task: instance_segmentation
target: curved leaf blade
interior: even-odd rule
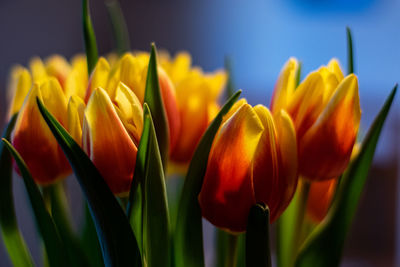
[[[246,267],[271,267],[270,242],[269,233],[270,215],[269,208],[256,203],[250,210],[246,234]]]
[[[23,178],[25,185],[36,220],[37,226],[42,237],[48,257],[50,267],[64,266],[67,267],[68,264],[64,246],[54,222],[46,208],[43,198],[28,169],[25,163],[19,154],[7,140],[3,138],[3,143],[15,160]]]
[[[354,73],[354,62],[353,45],[351,29],[348,27],[346,27],[347,44],[348,68],[348,74],[350,74]]]
[[[116,48],[117,52],[120,56],[124,53],[130,50],[130,45],[129,34],[124,16],[120,5],[118,0],[113,0],[109,1],[106,1],[106,5],[112,27]]]
[[[380,134],[394,98],[397,88],[397,84],[393,89],[369,130],[367,135],[364,140],[359,154],[350,165],[342,176],[341,183],[331,208],[325,220],[319,225],[316,228],[302,246],[296,261],[296,266],[338,266],[340,261],[346,236],[349,229],[361,195],[374,154]]]
[[[170,242],[169,219],[168,202],[163,167],[157,141],[156,134],[150,111],[147,105],[145,103],[144,108],[147,116],[144,118],[150,122],[150,128],[148,140],[148,145],[145,166],[145,173],[144,180],[142,183],[142,192],[144,192],[143,219],[143,227],[144,239],[143,241],[144,255],[147,261],[147,266],[154,267],[169,266],[169,248]]]
[[[134,236],[124,212],[98,171],[92,162],[85,153],[56,119],[52,116],[39,99],[37,99],[38,106],[41,113],[47,124],[63,150],[73,169],[88,203],[96,228],[97,233],[101,244],[105,266],[141,266],[141,260],[139,250]]]
[[[83,33],[86,53],[88,70],[89,75],[90,75],[96,64],[98,60],[98,53],[96,39],[91,19],[90,15],[89,6],[89,0],[82,0],[82,19]]]
[[[176,229],[174,236],[175,261],[177,266],[204,266],[203,238],[202,237],[202,218],[201,211],[197,198],[202,186],[203,180],[207,166],[208,158],[212,143],[217,132],[222,122],[222,118],[230,109],[240,96],[241,92],[240,90],[229,99],[206,130],[197,147],[192,158],[185,180],[179,205]]]
[[[33,260],[24,240],[19,230],[16,218],[13,196],[12,185],[12,163],[11,156],[7,149],[6,150],[2,142],[0,145],[0,172],[1,176],[0,181],[0,226],[5,247],[10,258],[14,266],[29,267],[34,266]],[[17,115],[14,115],[8,124],[3,134],[3,138],[9,139],[10,137],[16,121]]]
[[[156,47],[153,42],[151,49],[150,57],[148,67],[146,82],[144,102],[148,104],[150,110],[153,118],[155,129],[163,166],[166,166],[166,162],[168,154],[169,146],[169,128],[165,108],[162,97],[160,87],[158,76]]]

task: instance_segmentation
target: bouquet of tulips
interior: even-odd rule
[[[5,247],[14,266],[35,266],[17,223],[12,194],[12,173],[14,169],[23,179],[43,245],[45,262],[49,267],[76,266],[204,266],[202,218],[217,226],[216,266],[271,266],[270,224],[277,223],[276,266],[339,266],[346,237],[360,197],[383,125],[396,92],[394,88],[364,138],[357,138],[361,115],[357,77],[353,72],[352,39],[348,29],[349,69],[345,75],[336,58],[302,78],[301,65],[297,59],[291,57],[283,68],[277,80],[269,108],[261,104],[252,107],[244,98],[238,99],[242,91],[233,92],[231,78],[225,70],[204,74],[200,68],[192,67],[190,55],[182,52],[172,58],[165,52],[158,54],[153,44],[150,52],[130,52],[124,21],[117,1],[109,3],[110,16],[114,26],[118,53],[98,58],[97,46],[88,10],[87,0],[83,0],[83,22],[86,56],[78,55],[69,62],[60,56],[53,56],[44,61],[34,57],[27,68],[19,66],[12,70],[9,87],[10,96],[8,122],[0,147],[0,227]],[[71,226],[70,208],[67,204],[65,180],[73,172],[85,197],[86,213],[83,233],[77,233]],[[226,86],[228,99],[221,107],[218,101]]]

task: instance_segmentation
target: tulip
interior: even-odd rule
[[[111,66],[105,58],[100,58],[91,76],[85,98],[86,103],[88,101],[93,91],[100,87],[104,89],[112,101],[115,102],[117,95],[117,89],[121,83],[129,90],[130,94],[134,95],[143,106],[149,57],[147,53],[143,53],[136,56],[130,53],[127,53]],[[170,147],[170,151],[173,150],[178,140],[178,136],[180,125],[180,121],[176,98],[175,90],[174,86],[165,72],[160,66],[158,70],[160,88],[169,127]],[[139,137],[135,137],[138,141],[140,138],[141,131]]]
[[[11,139],[12,143],[27,164],[36,182],[43,185],[49,184],[66,177],[72,171],[64,155],[37,108],[36,97],[40,99],[47,108],[66,129],[72,134],[76,141],[80,144],[84,103],[80,98],[84,96],[87,82],[86,61],[83,56],[75,56],[70,65],[62,56],[54,55],[44,62],[39,58],[34,58],[30,61],[29,70],[22,67],[15,67],[12,72],[8,92],[11,99],[8,114],[8,118],[19,112],[16,124]],[[67,107],[68,100],[71,96],[70,102]]]
[[[361,114],[359,99],[357,78],[353,73],[344,78],[337,60],[331,60],[327,67],[322,67],[317,71],[310,73],[296,89],[296,84],[298,64],[295,59],[290,59],[283,69],[274,90],[271,106],[274,115],[282,109],[286,110],[292,117],[296,130],[299,158],[299,172],[304,178],[314,181],[332,179],[339,176],[347,167],[356,138],[360,122]]]
[[[180,128],[178,133],[176,146],[171,150],[171,160],[177,163],[188,163],[190,160],[198,143],[209,124],[214,118],[219,109],[218,99],[226,84],[227,76],[224,71],[218,71],[214,73],[206,74],[202,72],[200,68],[191,67],[191,59],[189,54],[181,52],[172,61],[167,54],[161,54],[160,59],[160,63],[170,78],[176,89],[176,96],[180,118]]]
[[[69,164],[56,140],[41,115],[37,105],[36,98],[38,97],[48,109],[63,126],[67,126],[67,104],[64,94],[58,81],[54,78],[51,78],[40,85],[36,82],[29,92],[19,112],[14,130],[11,137],[11,141],[13,145],[25,161],[35,181],[40,184],[46,185],[63,178],[67,176],[71,171]]]
[[[236,103],[224,118],[221,126],[213,142],[201,191],[198,198],[203,217],[216,226],[232,232],[240,232],[245,231],[249,212],[252,205],[259,203],[264,203],[269,206],[271,222],[275,221],[288,205],[292,198],[297,184],[297,158],[295,130],[289,115],[284,111],[278,113],[273,117],[266,107],[258,105],[253,108],[243,99]]]
[[[105,90],[101,88],[95,89],[90,98],[84,113],[84,120],[82,133],[83,145],[84,149],[95,165],[113,193],[119,195],[123,195],[129,191],[133,175],[136,159],[138,140],[140,137],[143,126],[141,104],[131,91],[124,85],[120,83],[116,91],[118,102],[118,106],[114,106],[109,96]],[[125,117],[122,121],[119,116]]]

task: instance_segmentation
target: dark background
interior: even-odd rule
[[[173,53],[180,50],[187,50],[192,54],[194,63],[209,71],[223,67],[224,56],[228,55],[233,59],[235,84],[244,90],[244,96],[253,104],[261,103],[268,105],[275,81],[284,62],[292,55],[302,61],[304,74],[328,62],[330,58],[337,57],[346,67],[346,49],[345,26],[351,26],[355,45],[356,72],[359,76],[361,103],[363,113],[361,133],[365,132],[394,84],[399,81],[400,71],[400,1],[396,0],[325,0],[321,1],[305,0],[270,0],[242,1],[238,0],[202,1],[127,1],[120,2],[128,24],[132,49],[148,50],[151,42],[155,41],[158,47],[167,49]],[[398,227],[400,217],[398,172],[399,156],[399,103],[396,99],[383,132],[371,172],[346,246],[344,266],[400,266],[400,233]],[[32,56],[46,57],[57,52],[69,58],[75,54],[83,52],[83,42],[81,34],[81,0],[0,0],[0,118],[4,118],[7,103],[5,91],[10,67],[16,63],[26,65]],[[36,261],[40,263],[41,249],[22,181],[15,176],[15,195],[18,218],[24,235]],[[109,52],[113,48],[112,34],[103,0],[91,0],[91,12],[101,54]],[[81,216],[80,192],[73,179],[69,177],[71,204],[78,228]],[[207,264],[212,263],[212,231],[208,229],[206,238]],[[0,267],[11,265],[0,241]]]

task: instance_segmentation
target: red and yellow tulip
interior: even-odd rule
[[[36,101],[37,96],[62,125],[68,129],[77,123],[74,121],[80,117],[71,117],[67,115],[77,113],[77,105],[68,104],[68,99],[74,95],[84,95],[87,82],[86,61],[82,56],[75,57],[70,65],[65,59],[57,55],[51,57],[43,63],[41,59],[35,58],[30,61],[30,70],[19,66],[13,69],[9,86],[9,93],[11,100],[8,115],[10,117],[18,112],[18,117],[11,138],[12,143],[17,150],[21,155],[27,164],[35,181],[40,184],[48,184],[65,177],[72,171],[63,153],[42,117],[38,109]],[[71,102],[77,103],[77,100]]]
[[[358,78],[353,74],[344,77],[338,63],[335,59],[331,60],[327,66],[323,66],[318,70],[309,74],[301,84],[296,88],[297,73],[299,66],[297,60],[292,58],[285,65],[276,84],[271,104],[271,109],[274,115],[282,109],[286,110],[292,118],[296,129],[299,158],[299,173],[304,177],[314,181],[331,179],[339,176],[347,167],[356,138],[360,122],[361,114],[358,91]]]
[[[208,161],[207,169],[201,191],[199,195],[199,201],[203,216],[216,226],[234,232],[245,232],[248,216],[251,206],[259,202],[267,204],[270,210],[271,222],[275,221],[288,205],[294,194],[297,183],[297,158],[295,130],[289,115],[283,110],[273,116],[267,108],[261,105],[252,107],[243,99],[236,103],[225,117],[212,145]]]

